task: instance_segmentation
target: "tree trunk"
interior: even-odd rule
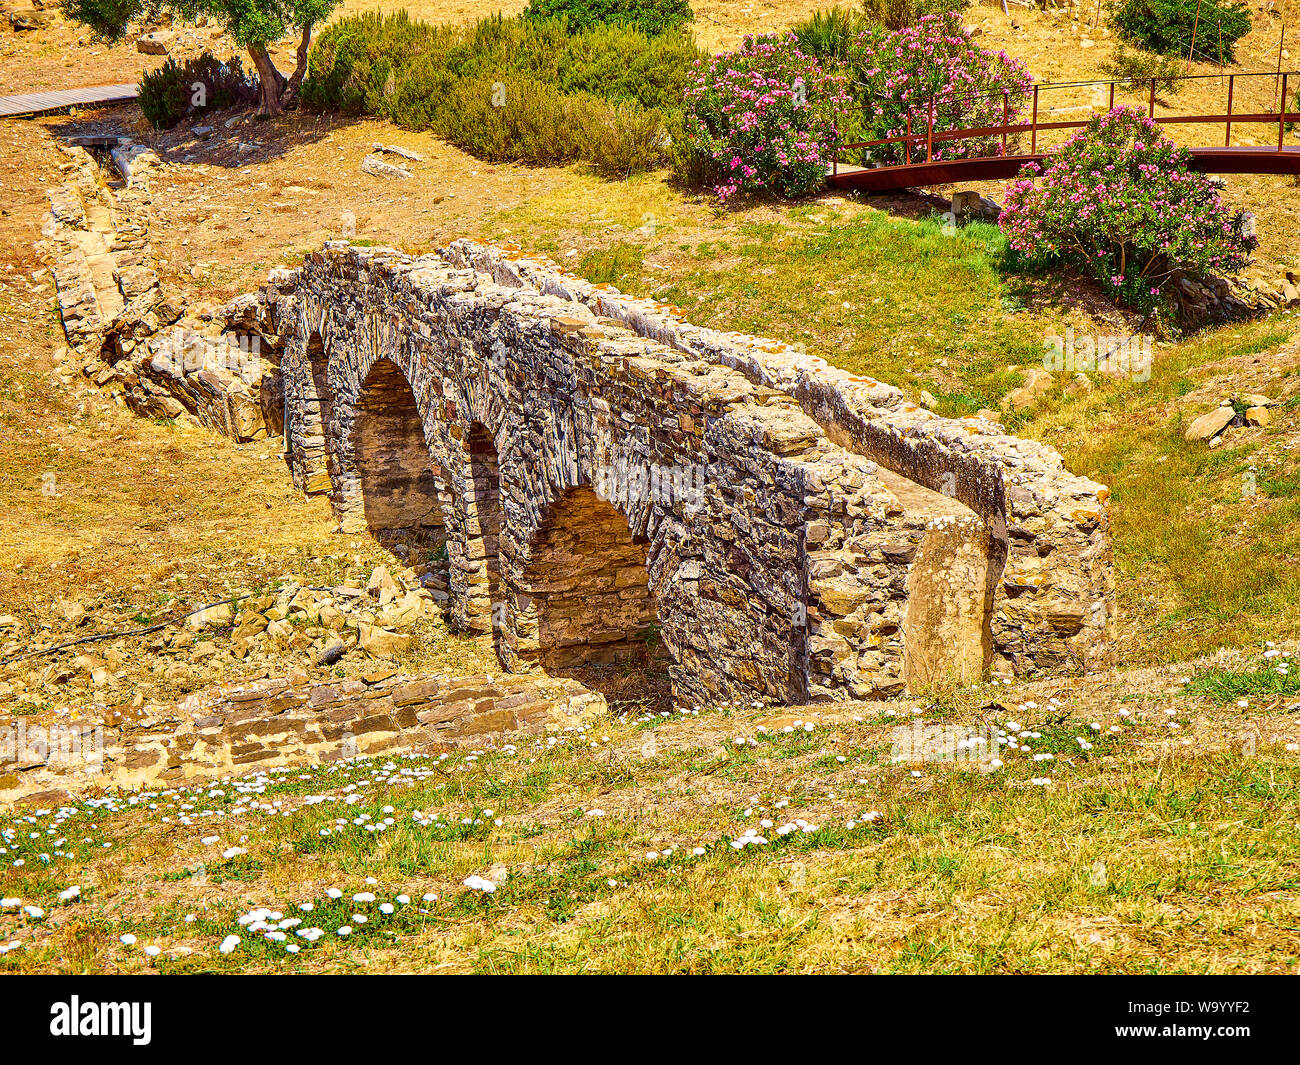
[[[270,117],[280,115],[283,111],[280,101],[285,79],[276,68],[264,44],[250,44],[247,48],[258,74],[261,97],[257,117]]]
[[[313,25],[309,23],[303,27],[301,39],[296,54],[296,66],[281,95],[279,103],[282,108],[287,108],[295,101],[306,73],[308,54]]]

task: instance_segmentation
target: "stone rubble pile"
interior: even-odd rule
[[[416,568],[375,567],[365,585],[349,581],[324,591],[289,580],[272,594],[214,605],[174,626],[137,639],[135,648],[124,638],[75,646],[52,657],[21,659],[0,667],[0,703],[31,708],[86,695],[102,705],[129,700],[124,667],[130,655],[141,652],[154,660],[163,679],[216,679],[235,668],[259,667],[271,672],[332,667],[349,657],[358,661],[379,660],[366,671],[367,676],[393,672],[392,661],[411,649],[420,623],[441,616],[448,598],[445,565]],[[54,615],[69,626],[63,634],[41,633],[38,640],[27,638],[17,617],[0,616],[0,658],[16,655],[36,645],[60,643],[93,633],[94,612],[72,599],[54,604]]]
[[[1217,407],[1197,417],[1185,431],[1185,439],[1192,442],[1206,441],[1211,448],[1222,445],[1227,429],[1249,426],[1256,427],[1267,426],[1271,421],[1270,407],[1274,406],[1275,401],[1266,395],[1252,394],[1225,397]]]

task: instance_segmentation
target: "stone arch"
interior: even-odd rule
[[[658,631],[657,608],[647,569],[648,539],[633,534],[623,514],[586,485],[567,489],[549,508],[531,540],[528,557],[513,593],[515,649],[519,665],[535,663],[550,673],[564,673],[593,666],[644,664],[651,655]]]
[[[446,539],[439,489],[441,470],[433,458],[425,435],[424,424],[412,387],[403,371],[389,358],[376,359],[363,380],[352,410],[349,440],[350,489],[343,500],[344,526],[349,531],[367,527],[385,546],[405,545],[408,550],[439,551]]]

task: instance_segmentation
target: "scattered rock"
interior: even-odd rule
[[[138,38],[136,43],[137,51],[143,54],[158,55],[167,55],[171,46],[175,39],[175,33],[169,30],[160,30],[147,33]]]
[[[412,640],[409,635],[372,625],[363,621],[358,623],[358,644],[371,657],[390,657],[403,653],[409,649]]]
[[[232,623],[234,617],[234,613],[230,603],[226,602],[215,605],[190,616],[187,620],[187,626],[194,631],[201,631],[205,629],[223,627]]]
[[[1051,373],[1039,367],[1030,367],[1025,372],[1025,383],[1002,398],[1002,405],[1004,409],[1008,407],[1017,412],[1027,408],[1052,389],[1053,385]]]
[[[316,663],[320,666],[326,666],[334,664],[343,658],[347,651],[347,646],[340,637],[332,637],[316,657]]]
[[[1272,419],[1266,406],[1252,406],[1245,411],[1245,418],[1247,423],[1254,426],[1265,426],[1269,424]]]
[[[382,565],[375,568],[367,585],[366,591],[373,597],[377,598],[381,606],[385,605],[394,599],[402,592],[402,588],[393,577],[387,567]]]
[[[216,656],[218,650],[216,644],[211,641],[202,641],[194,645],[189,656],[192,662],[203,662]]]
[[[1229,405],[1219,407],[1198,417],[1185,432],[1185,439],[1189,441],[1209,440],[1215,437],[1225,429],[1233,420],[1236,415],[1234,408]]]
[[[39,10],[33,8],[9,12],[7,18],[14,32],[29,32],[49,27],[53,22],[53,16],[51,12]]]
[[[76,600],[60,599],[54,603],[54,610],[66,621],[75,627],[86,617],[86,611],[83,605]]]
[[[1086,373],[1081,371],[1075,373],[1072,378],[1071,382],[1065,389],[1067,395],[1077,395],[1090,393],[1093,389],[1093,383]]]
[[[386,145],[376,142],[372,146],[374,152],[392,154],[413,161],[423,161],[423,156],[415,151],[398,146],[392,145]]]
[[[398,671],[395,667],[389,666],[381,666],[361,674],[361,679],[366,683],[372,685],[380,683],[396,675]]]
[[[386,162],[374,154],[368,154],[361,164],[361,171],[375,176],[390,179],[410,179],[413,175],[406,169]]]

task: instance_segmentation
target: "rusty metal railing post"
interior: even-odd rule
[[[1287,111],[1287,88],[1288,74],[1284,72],[1281,79],[1281,99],[1278,120],[1278,140],[1277,149],[1279,153],[1283,151],[1285,124],[1285,119]]]
[[[1156,97],[1156,91],[1157,85],[1155,77],[1151,78],[1149,101],[1149,118],[1153,120],[1154,116]]]
[[[1228,82],[1228,88],[1226,116],[1225,147],[1230,147],[1231,143],[1232,113],[1233,107],[1234,85],[1235,75],[1229,75]]]
[[[1002,133],[1002,156],[1007,157],[1008,141],[1008,134],[1007,129],[1009,125],[1009,93],[1004,90],[1003,128]]]
[[[1033,94],[1031,129],[1031,155],[1036,154],[1037,132],[1037,121],[1039,106],[1039,85],[1035,83]]]
[[[927,148],[926,159],[927,163],[932,161],[933,129],[934,125],[935,105],[934,97],[932,96],[930,102],[927,129]]]
[[[905,150],[905,161],[909,166],[911,162],[912,134],[912,119],[910,106],[907,115]]]
[[[1108,111],[1114,111],[1115,107],[1115,97],[1116,83],[1111,80],[1109,87],[1109,104]]]

